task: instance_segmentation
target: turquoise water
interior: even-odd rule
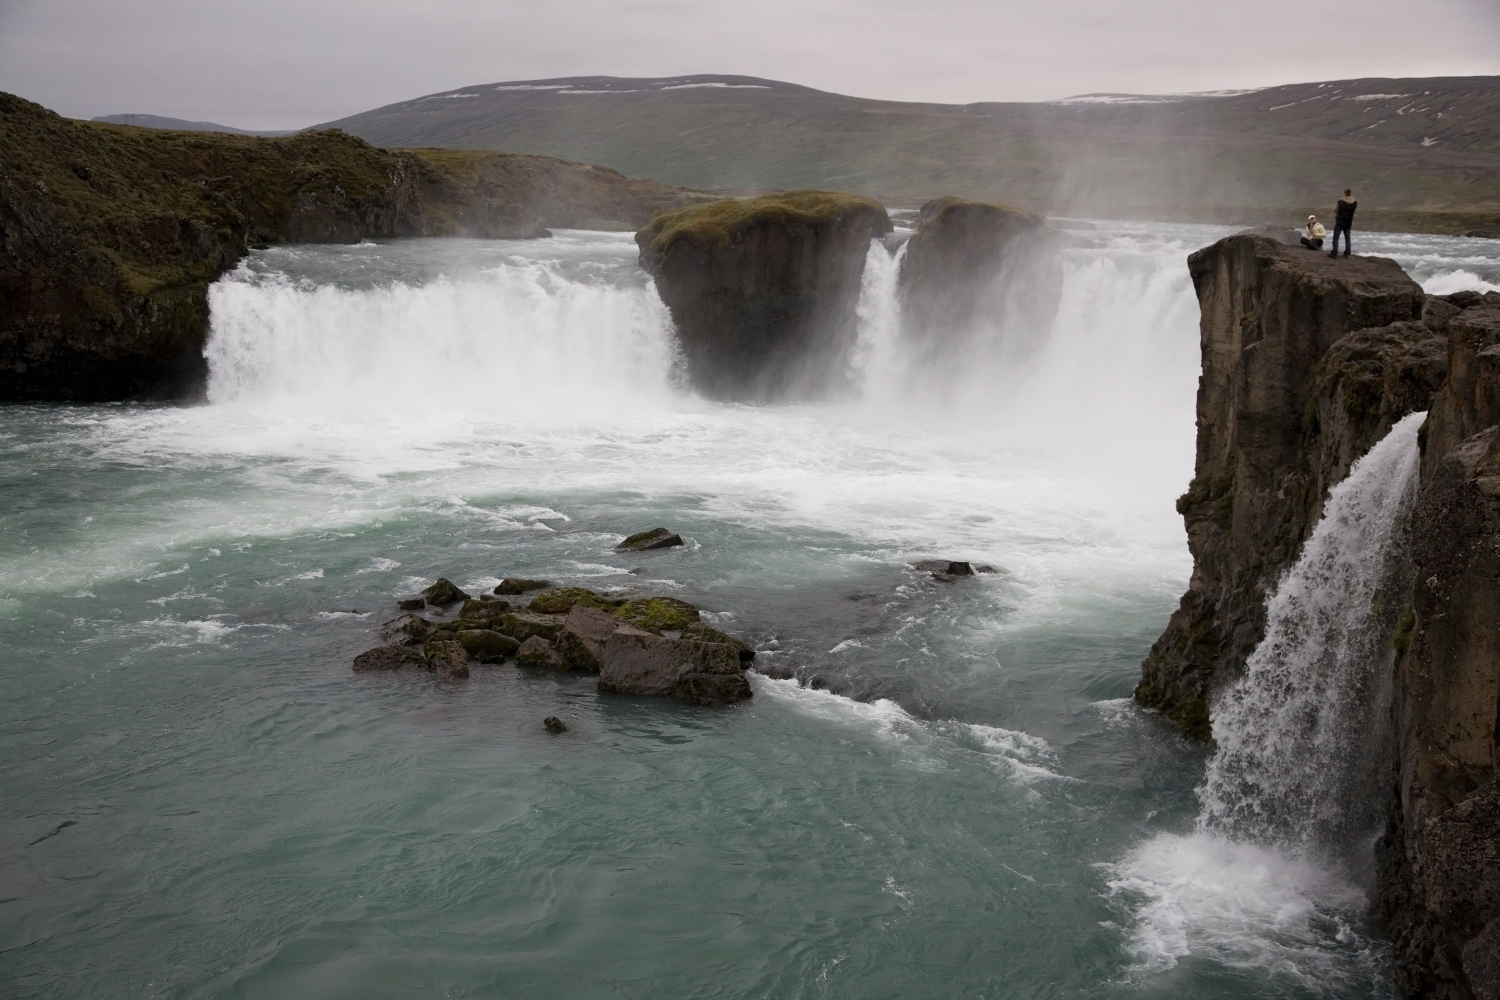
[[[676,387],[668,322],[623,236],[569,232],[537,243],[434,241],[270,250],[215,288],[210,403],[202,406],[13,406],[0,410],[0,736],[0,993],[8,997],[718,997],[1387,996],[1385,950],[1363,927],[1363,889],[1340,872],[1194,831],[1205,753],[1129,702],[1142,657],[1177,601],[1191,567],[1172,501],[1191,475],[1197,315],[1182,258],[1222,230],[1117,225],[1089,232],[1099,246],[1069,253],[1065,308],[1032,364],[934,383],[904,363],[892,335],[891,265],[873,250],[862,307],[864,398],[836,406],[741,408],[704,402]],[[688,598],[804,682],[756,676],[751,702],[722,712],[596,693],[591,678],[479,666],[467,683],[351,674],[349,664],[402,597],[444,574],[472,591],[510,574]],[[996,563],[1001,573],[943,586],[910,572],[905,562],[933,554]],[[612,550],[623,534],[660,523],[689,539],[683,550],[625,558]],[[1494,243],[1428,240],[1430,280],[1446,280]],[[571,728],[552,737],[540,725],[551,714]]]

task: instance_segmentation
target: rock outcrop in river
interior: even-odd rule
[[[798,191],[742,201],[723,201],[660,213],[636,235],[642,264],[655,278],[660,295],[671,310],[690,381],[700,391],[714,398],[754,402],[821,397],[837,389],[844,380],[857,333],[855,311],[870,240],[890,232],[893,226],[883,207],[871,199],[830,192]]]
[[[976,352],[1005,352],[1014,357],[1041,343],[1057,310],[1063,282],[1056,235],[1039,216],[1012,207],[948,197],[929,202],[920,210],[917,230],[908,243],[899,278],[903,334],[925,360],[972,364]]]
[[[348,242],[394,236],[531,237],[551,225],[634,229],[659,209],[701,201],[704,197],[605,169],[546,157],[444,150],[386,151],[334,129],[275,138],[150,129],[68,120],[22,98],[0,93],[0,400],[101,400],[184,396],[200,392],[206,371],[202,350],[207,331],[206,288],[257,244],[284,242]]]
[[[1419,491],[1410,532],[1413,588],[1397,629],[1393,703],[1395,760],[1371,765],[1392,768],[1390,824],[1380,847],[1377,910],[1395,941],[1397,986],[1403,995],[1463,1000],[1500,997],[1500,627],[1500,319],[1500,294],[1428,297],[1391,261],[1361,257],[1336,260],[1250,235],[1228,238],[1188,258],[1202,312],[1203,373],[1199,390],[1196,476],[1180,502],[1195,563],[1190,589],[1145,663],[1136,696],[1193,734],[1207,738],[1212,698],[1237,675],[1264,632],[1266,599],[1318,521],[1329,488],[1405,413],[1426,410]]]

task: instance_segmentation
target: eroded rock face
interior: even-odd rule
[[[1430,310],[1449,333],[1450,374],[1424,425],[1422,483],[1411,526],[1413,577],[1411,605],[1397,634],[1398,660],[1393,695],[1397,761],[1391,820],[1381,848],[1378,909],[1391,929],[1395,947],[1397,983],[1402,993],[1456,1000],[1500,996],[1500,813],[1500,642],[1500,432],[1500,371],[1489,354],[1500,341],[1500,300],[1492,305],[1475,296],[1453,296],[1444,309]]]
[[[918,229],[908,244],[899,277],[903,337],[926,361],[958,365],[972,363],[976,352],[1020,359],[1045,340],[1061,296],[1062,274],[1057,241],[1042,219],[1018,208],[949,197],[930,202],[920,210]]]
[[[1194,567],[1189,589],[1144,663],[1136,699],[1163,712],[1187,732],[1205,739],[1209,734],[1209,703],[1216,692],[1237,674],[1264,634],[1266,598],[1317,522],[1328,488],[1348,474],[1349,465],[1406,413],[1427,408],[1446,368],[1429,330],[1413,325],[1421,317],[1426,296],[1393,260],[1358,257],[1333,259],[1256,236],[1231,236],[1192,255],[1188,263],[1200,304],[1203,369],[1197,400],[1197,454],[1194,479],[1177,505],[1186,523]]]
[[[730,645],[669,638],[626,625],[613,632],[605,642],[600,657],[599,689],[605,692],[639,695],[669,695],[695,704],[722,705],[749,698],[751,690],[741,671],[739,650]]]
[[[643,266],[654,276],[660,295],[672,313],[689,379],[697,390],[716,399],[755,402],[818,398],[837,392],[847,384],[849,359],[857,336],[855,310],[870,240],[892,231],[885,209],[869,199],[827,192],[794,192],[741,202],[717,202],[658,215],[636,235]]]

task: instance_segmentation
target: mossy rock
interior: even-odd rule
[[[429,606],[442,606],[470,599],[470,595],[463,591],[446,578],[439,578],[435,583],[424,590],[421,594]]]
[[[681,536],[663,527],[658,527],[629,535],[616,546],[617,551],[647,551],[682,546],[684,542]]]
[[[700,621],[699,610],[690,603],[669,597],[653,597],[625,602],[614,611],[615,615],[640,628],[652,631],[685,629]]]
[[[468,629],[455,632],[455,638],[463,647],[470,657],[479,662],[489,663],[500,662],[515,654],[521,644],[515,639],[496,631],[485,629]]]
[[[487,598],[466,600],[460,612],[460,619],[480,620],[495,619],[512,609],[509,602]]]
[[[497,595],[508,596],[518,595],[537,590],[549,588],[553,586],[551,581],[520,578],[504,578],[494,589],[493,593]]]
[[[745,641],[714,628],[706,623],[698,621],[683,627],[681,631],[681,638],[731,645],[738,650],[741,662],[749,662],[755,658],[755,650]]]
[[[636,237],[645,258],[661,261],[677,243],[686,243],[704,251],[734,246],[746,232],[755,227],[766,225],[815,225],[832,223],[849,216],[869,216],[874,234],[883,235],[893,228],[883,206],[869,198],[837,192],[814,190],[798,190],[749,199],[720,201],[657,212]]]
[[[566,614],[575,604],[610,611],[624,604],[624,600],[602,597],[587,588],[556,588],[546,591],[532,599],[526,610],[538,614]]]

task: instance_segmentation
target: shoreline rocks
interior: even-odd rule
[[[642,266],[654,277],[660,295],[672,313],[688,379],[699,392],[716,399],[744,402],[819,399],[838,393],[848,384],[848,366],[857,335],[855,309],[869,243],[893,229],[885,208],[871,199],[833,192],[796,191],[740,201],[722,201],[659,213],[636,236]]]

